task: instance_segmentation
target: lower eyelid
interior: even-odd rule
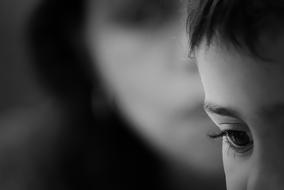
[[[223,141],[222,144],[223,142],[222,148],[224,153],[224,148],[226,148],[226,150],[225,151],[228,156],[229,156],[229,151],[232,150],[233,150],[230,144],[225,137],[223,137]]]
[[[238,156],[242,154],[238,154],[240,153],[235,150],[235,149],[230,143],[226,137],[223,137],[223,150],[224,148],[224,143],[226,144],[226,148],[225,146],[226,150],[225,151],[228,156],[231,156],[231,153],[235,159],[236,156]]]
[[[223,138],[223,147],[225,142],[226,146],[227,144],[226,148],[228,149],[226,151],[228,155],[229,153],[229,151],[232,150],[233,152],[234,157],[238,156],[240,157],[244,157],[248,155],[252,149],[253,148],[253,144],[249,147],[247,148],[239,149],[233,146],[227,138],[225,135]]]

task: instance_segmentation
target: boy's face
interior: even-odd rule
[[[196,53],[196,57],[205,92],[205,109],[209,116],[218,127],[222,131],[219,136],[223,136],[223,159],[226,177],[227,189],[232,190],[257,189],[257,190],[268,189],[284,189],[284,89],[284,46],[284,35],[276,38],[263,37],[259,47],[263,48],[259,50],[259,54],[272,60],[266,61],[255,58],[246,53],[242,53],[232,47],[223,47],[214,44],[209,47],[202,43]]]

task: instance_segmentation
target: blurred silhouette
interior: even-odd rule
[[[40,97],[33,105],[14,114],[7,126],[16,121],[15,136],[23,137],[24,142],[9,137],[8,133],[2,135],[18,148],[3,147],[10,152],[11,167],[7,169],[10,182],[3,178],[2,186],[6,189],[163,189],[223,189],[224,184],[218,143],[213,144],[206,138],[206,133],[212,124],[208,121],[200,106],[203,94],[195,66],[187,58],[187,42],[185,30],[186,7],[185,2],[172,0],[133,0],[81,1],[77,0],[65,1],[46,0],[39,3],[31,19],[28,32],[31,43],[32,66],[40,83],[36,92]],[[17,171],[11,173],[13,166]],[[20,129],[28,129],[25,133]],[[6,182],[11,185],[4,186]]]

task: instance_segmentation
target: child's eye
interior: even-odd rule
[[[225,130],[223,131],[222,131],[218,134],[214,135],[210,135],[211,138],[215,138],[224,137],[225,142],[229,144],[230,148],[231,148],[238,153],[244,153],[250,150],[253,146],[253,141],[251,135],[247,133],[249,132],[237,130]]]
[[[123,24],[127,26],[136,27],[151,27],[162,24],[172,19],[177,14],[176,11],[179,8],[178,5],[179,4],[174,1],[166,1],[162,3],[156,0],[148,1],[143,0],[145,1],[130,1],[130,3],[126,3],[118,8],[117,9],[114,14],[115,21],[121,24]]]
[[[225,132],[225,136],[227,141],[232,148],[238,152],[242,153],[247,151],[251,149],[253,144],[253,142],[251,138],[247,132],[243,131],[240,131],[228,130],[226,131]]]

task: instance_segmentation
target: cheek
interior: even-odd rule
[[[152,96],[151,98],[158,98],[154,96],[162,95],[158,92],[160,92],[164,85],[164,69],[167,65],[170,59],[168,47],[167,45],[162,46],[161,43],[149,40],[146,36],[134,35],[129,34],[119,34],[101,35],[97,48],[97,53],[99,66],[103,76],[111,87],[119,96],[130,98],[150,98],[147,96]]]
[[[246,190],[247,188],[247,182],[249,170],[248,163],[247,161],[241,158],[239,158],[236,154],[235,156],[231,149],[230,151],[228,145],[223,143],[223,161],[226,179],[227,190]]]

